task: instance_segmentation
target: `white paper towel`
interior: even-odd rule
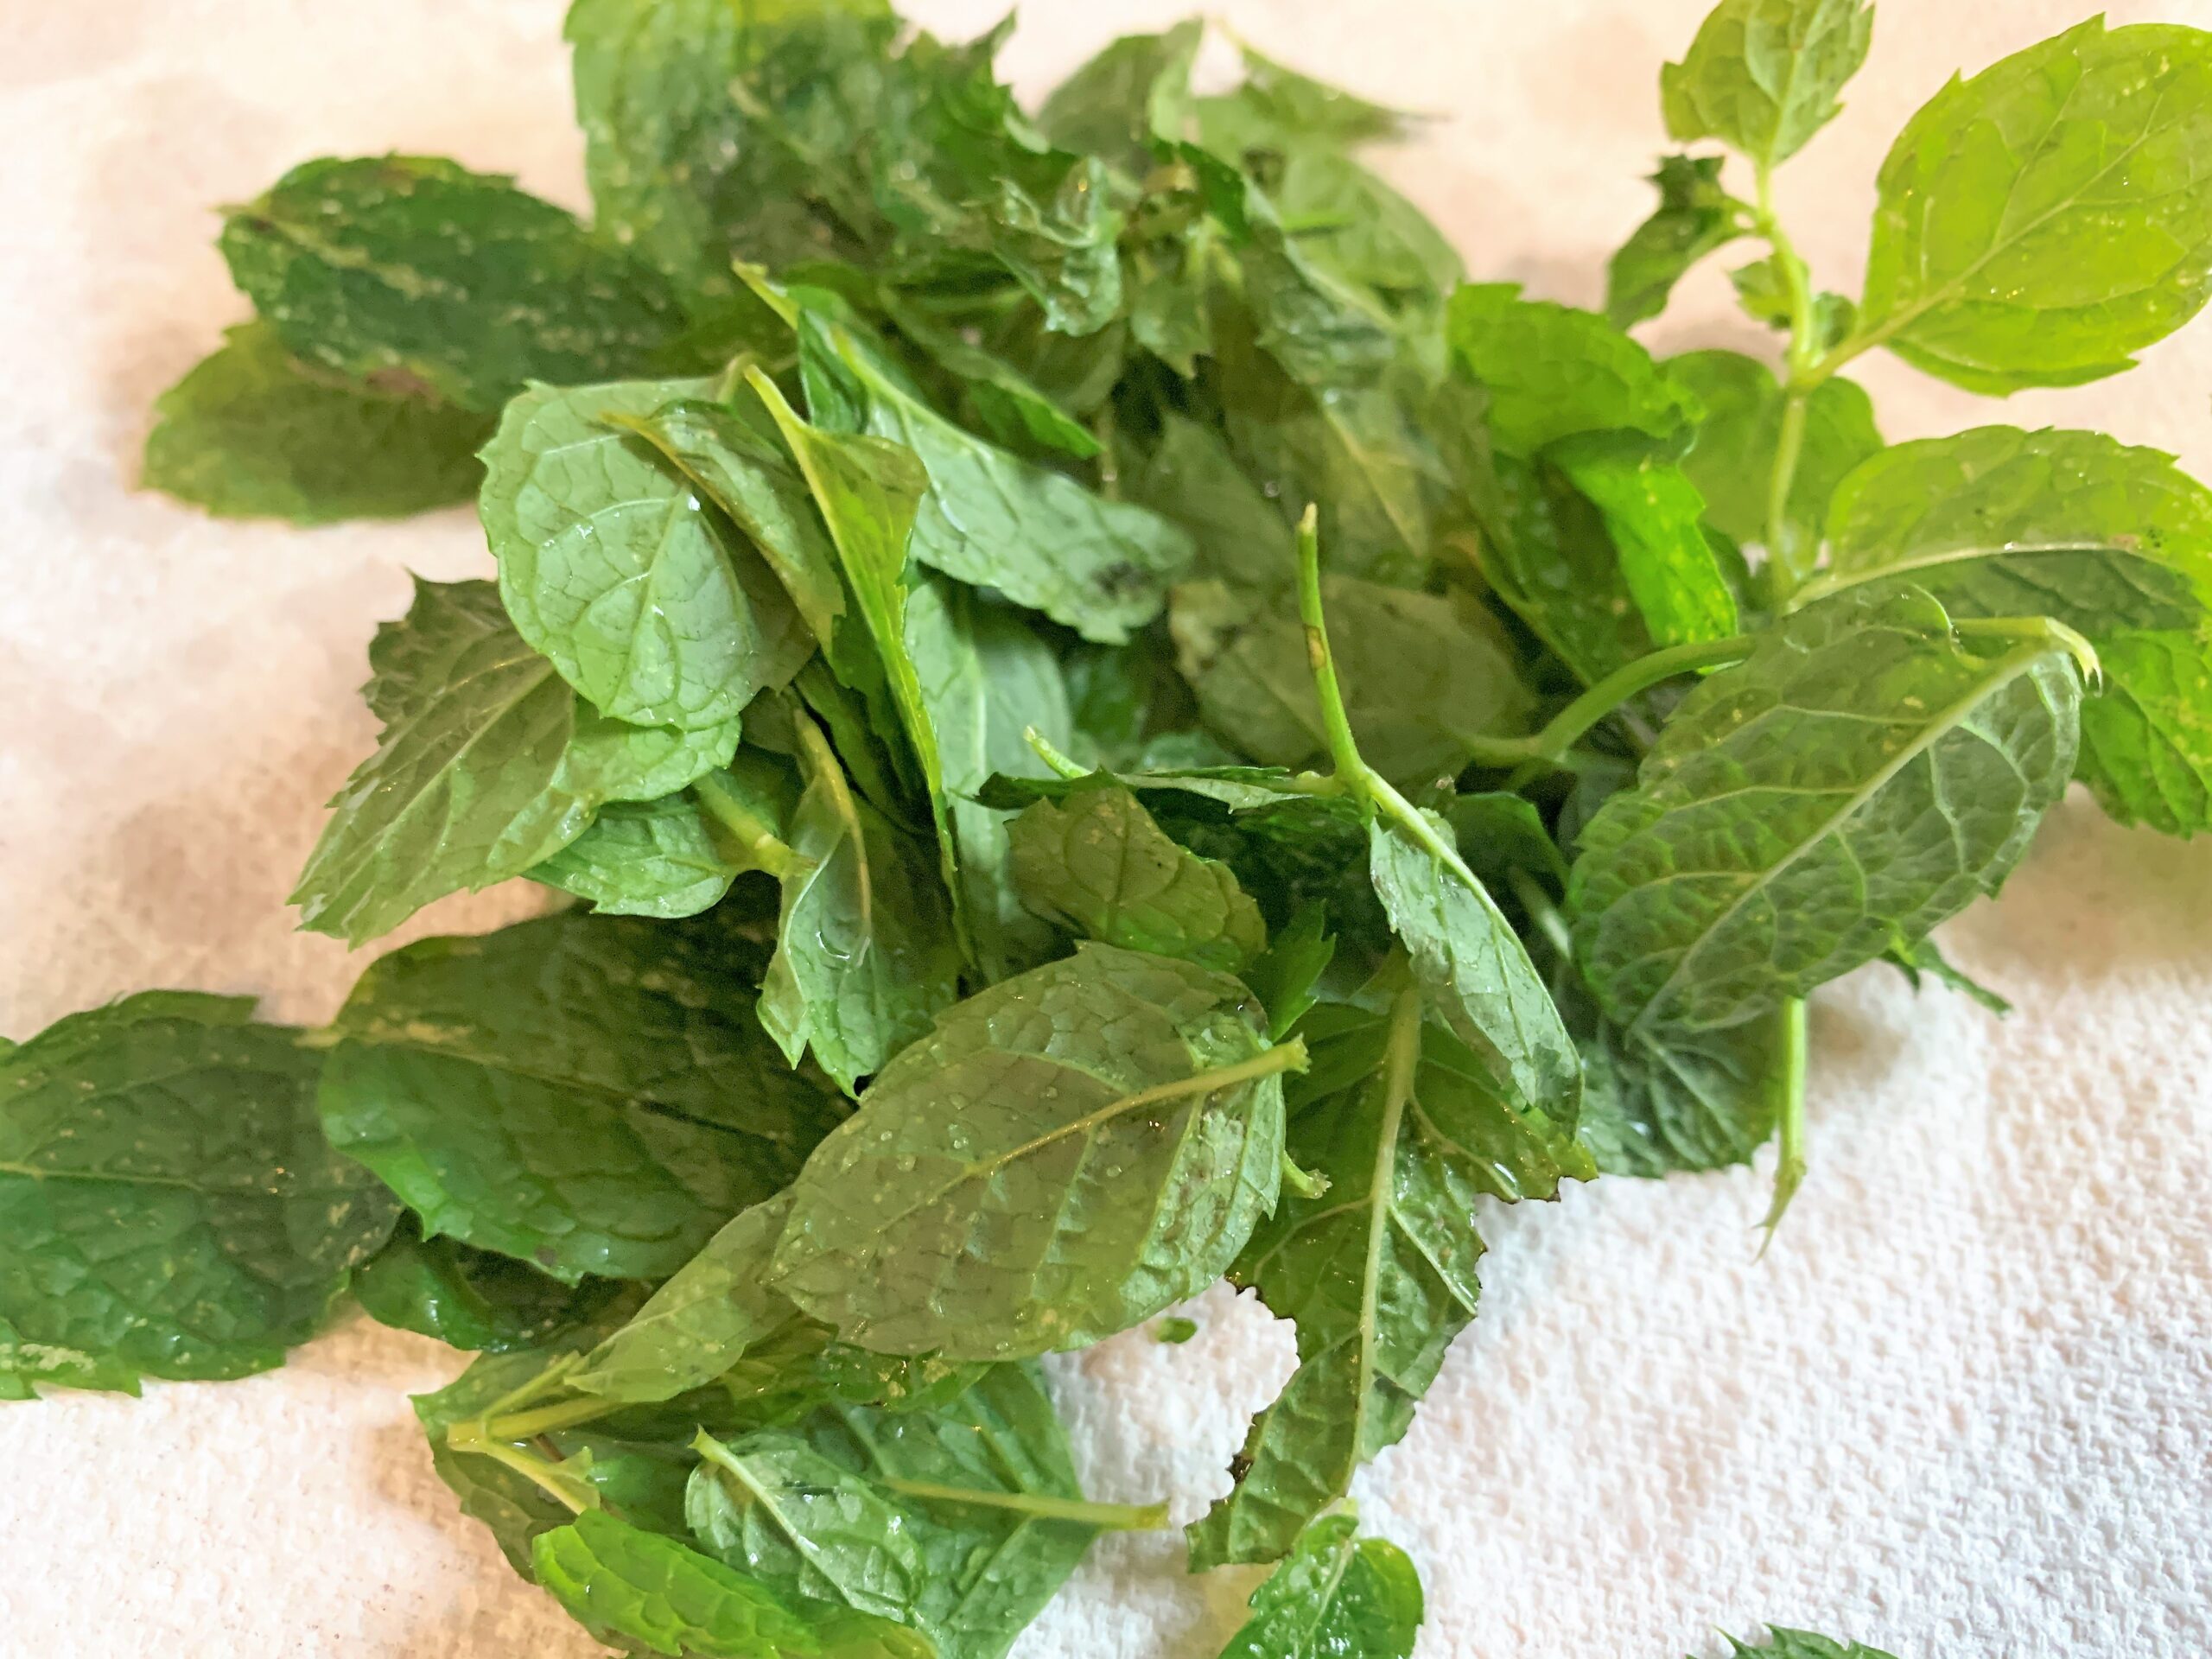
[[[1455,1350],[1411,1434],[1361,1482],[1366,1519],[1416,1555],[1431,1598],[1422,1659],[1667,1659],[1768,1618],[1852,1633],[1913,1659],[2159,1659],[2212,1650],[2212,851],[2113,830],[2079,799],[2061,809],[2005,899],[1949,930],[1950,950],[2020,1005],[2011,1023],[1870,971],[1817,1007],[1813,1176],[1767,1261],[1750,1260],[1764,1174],[1576,1189],[1558,1205],[1492,1212],[1484,1313]],[[582,198],[555,0],[95,0],[66,6],[0,2],[0,302],[9,331],[0,435],[0,1030],[21,1037],[64,1012],[150,984],[261,993],[279,1017],[324,1016],[364,960],[292,929],[282,900],[333,790],[372,735],[355,695],[371,626],[404,606],[407,568],[446,579],[487,569],[470,515],[316,532],[216,524],[129,488],[149,400],[244,313],[211,247],[213,203],[245,200],[306,156],[398,149],[451,154],[574,203]],[[435,1345],[355,1323],[261,1379],[0,1408],[0,1654],[13,1659],[566,1659],[597,1649],[505,1567],[431,1477],[404,1398],[455,1368]],[[1441,119],[1389,166],[1487,274],[1587,304],[1608,251],[1649,208],[1657,65],[1690,39],[1703,0],[1230,1],[1214,9],[1270,52]],[[1289,1369],[1287,1330],[1218,1291],[1194,1308],[1204,1333],[1182,1348],[1133,1335],[1054,1366],[1088,1480],[1106,1498],[1174,1497],[1183,1520],[1221,1489],[1244,1421]],[[2090,0],[1885,0],[1872,55],[1840,121],[1783,173],[1783,205],[1822,280],[1848,289],[1862,257],[1872,173],[1891,133],[1942,79],[2073,22]],[[2098,425],[2212,469],[2212,320],[2102,386],[1980,404],[1881,360],[1862,365],[1893,437],[1990,421]],[[1186,1580],[1169,1535],[1104,1545],[1021,1649],[1026,1659],[1202,1659],[1233,1629],[1249,1573]],[[1169,22],[1185,3],[1038,0],[1007,57],[1033,90],[1113,32]],[[1762,347],[1714,268],[1689,283],[1654,343]],[[409,931],[480,929],[528,905],[512,892],[448,903]],[[910,9],[949,33],[992,22],[999,0],[945,0]],[[2112,14],[2212,24],[2206,0],[2164,0]]]

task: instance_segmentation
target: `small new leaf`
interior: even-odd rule
[[[1839,111],[1838,92],[1863,64],[1872,41],[1874,8],[1865,0],[1724,0],[1706,19],[1682,62],[1665,65],[1661,71],[1662,100],[1670,136],[1684,143],[1714,137],[1765,167],[1786,161]]]
[[[1750,210],[1725,189],[1719,181],[1724,157],[1678,155],[1662,158],[1651,181],[1661,194],[1660,205],[1613,256],[1608,264],[1605,315],[1618,327],[1624,328],[1662,313],[1679,279],[1707,255],[1748,233]]]
[[[1219,1659],[1338,1659],[1338,1656],[1358,1656],[1360,1659],[1408,1659],[1426,1611],[1421,1586],[1410,1559],[1385,1540],[1357,1538],[1356,1516],[1338,1513],[1317,1521],[1300,1534],[1294,1549],[1249,1598],[1252,1616],[1224,1648]]]

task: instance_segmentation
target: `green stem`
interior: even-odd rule
[[[1774,207],[1771,166],[1763,161],[1757,167],[1756,227],[1771,247],[1789,302],[1790,321],[1783,412],[1769,486],[1765,532],[1769,595],[1774,608],[1780,609],[1810,569],[1801,564],[1789,541],[1788,506],[1802,451],[1810,392],[1818,380],[1808,378],[1815,372],[1815,308],[1808,272]]]
[[[731,835],[756,868],[779,879],[790,870],[796,856],[791,849],[733,791],[728,788],[715,773],[710,772],[696,780],[692,787],[697,801],[715,822]]]
[[[1314,678],[1328,747],[1338,778],[1348,789],[1371,795],[1372,785],[1380,781],[1360,757],[1349,722],[1328,638],[1320,588],[1317,505],[1309,503],[1298,529],[1298,594],[1310,668]]]
[[[1953,630],[1962,638],[2017,640],[2051,649],[2063,649],[2073,657],[2085,680],[2094,685],[2101,681],[2101,664],[2096,649],[2089,640],[2069,626],[2050,616],[1988,619],[1954,619]]]
[[[1009,1510],[1045,1519],[1068,1521],[1114,1531],[1155,1530],[1166,1525],[1168,1506],[1164,1503],[1141,1506],[1107,1504],[1027,1493],[1006,1493],[886,1478],[879,1483],[892,1492],[921,1500]]]
[[[1281,1183],[1296,1196],[1308,1200],[1319,1198],[1327,1193],[1331,1185],[1326,1176],[1304,1168],[1294,1160],[1287,1150],[1280,1155]]]
[[[1091,775],[1091,769],[1084,766],[1058,749],[1033,725],[1025,728],[1025,740],[1030,747],[1050,769],[1062,779],[1072,781],[1080,780]]]
[[[486,1457],[521,1474],[575,1513],[599,1506],[595,1491],[564,1472],[560,1463],[488,1433],[484,1421],[456,1423],[447,1429],[447,1444],[453,1450]]]
[[[1803,999],[1791,999],[1783,1007],[1783,1036],[1781,1067],[1770,1082],[1777,1097],[1780,1149],[1770,1210],[1760,1224],[1764,1233],[1758,1255],[1764,1255],[1806,1173],[1806,1086],[1808,1046],[1807,1006]]]
[[[1740,634],[1723,640],[1691,642],[1650,653],[1626,664],[1575,697],[1538,732],[1523,739],[1482,739],[1472,743],[1475,761],[1499,770],[1535,761],[1557,770],[1583,735],[1627,700],[1680,673],[1738,662],[1750,653],[1753,641]]]
[[[1563,914],[1535,877],[1526,871],[1516,868],[1508,873],[1509,883],[1535,925],[1564,962],[1573,958],[1571,931]]]
[[[519,1441],[597,1419],[622,1408],[620,1402],[593,1396],[583,1396],[531,1410],[488,1417],[479,1425],[490,1439],[501,1441]]]

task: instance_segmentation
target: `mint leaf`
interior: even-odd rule
[[[929,314],[886,291],[875,296],[902,335],[921,349],[940,368],[957,378],[973,420],[1000,442],[1020,453],[1066,455],[1077,460],[1091,460],[1103,453],[1098,439],[1054,397],[1012,364],[968,339],[966,333],[934,320]]]
[[[537,1346],[550,1336],[593,1318],[620,1292],[613,1281],[593,1281],[570,1287],[505,1256],[473,1249],[449,1238],[426,1238],[412,1214],[407,1214],[386,1246],[356,1271],[350,1287],[365,1311],[382,1324],[433,1338],[457,1349],[500,1353]]]
[[[1192,18],[1160,34],[1127,35],[1115,41],[1072,73],[1045,100],[1037,115],[1037,126],[1052,142],[1067,150],[1096,156],[1135,176],[1152,167],[1154,143],[1180,142],[1192,114],[1188,77],[1203,35],[1204,23]]]
[[[1839,111],[1837,94],[1864,62],[1872,35],[1873,8],[1864,0],[1723,0],[1706,19],[1682,63],[1665,65],[1661,71],[1662,98],[1669,134],[1679,141],[1719,138],[1764,167],[1786,161]]]
[[[364,694],[385,726],[377,752],[350,776],[292,895],[304,927],[359,943],[389,931],[425,904],[452,891],[480,889],[537,867],[578,837],[604,803],[669,795],[730,758],[738,742],[737,723],[693,732],[623,724],[595,715],[512,627],[490,582],[418,582],[408,616],[380,627],[370,652],[372,677]]]
[[[226,219],[220,245],[236,282],[293,354],[351,380],[394,393],[428,392],[461,409],[491,413],[531,380],[574,385],[652,371],[674,352],[683,318],[663,279],[624,249],[584,228],[566,211],[518,190],[507,177],[477,174],[441,158],[397,156],[310,162],[291,170],[265,195]]]
[[[480,938],[425,939],[372,965],[334,1021],[320,1103],[332,1144],[372,1168],[423,1218],[425,1230],[525,1261],[567,1283],[584,1275],[655,1279],[677,1271],[731,1214],[779,1191],[840,1114],[834,1096],[785,1069],[757,1026],[747,993],[758,957],[712,918],[685,925],[568,914],[518,925]]]
[[[837,760],[810,721],[800,727],[802,766],[808,782],[791,820],[789,862],[783,872],[778,950],[761,986],[760,1019],[793,1065],[809,1051],[848,1093],[930,1027],[931,1017],[956,997],[961,958],[950,901],[926,847],[855,795]]]
[[[1660,442],[1675,440],[1694,423],[1700,411],[1693,397],[1669,379],[1645,350],[1598,315],[1554,303],[1522,300],[1517,284],[1464,285],[1450,301],[1446,333],[1456,363],[1490,391],[1490,430],[1499,451],[1528,457],[1559,438],[1592,430],[1632,429]]]
[[[1198,547],[1197,569],[1236,588],[1260,593],[1288,592],[1295,570],[1292,532],[1280,506],[1240,465],[1221,433],[1211,426],[1170,411],[1165,417],[1159,440],[1141,469],[1124,481],[1131,497],[1178,524]]]
[[[1666,359],[1666,371],[1695,395],[1707,412],[1681,468],[1705,499],[1705,521],[1738,543],[1764,543],[1768,535],[1768,493],[1783,414],[1783,392],[1771,371],[1757,360],[1727,351],[1700,351]],[[1801,564],[1820,540],[1830,501],[1843,477],[1883,447],[1869,397],[1855,383],[1834,376],[1814,388],[1807,400],[1805,430],[1788,499],[1784,530],[1789,538],[1781,556]]]
[[[1606,318],[1617,327],[1624,328],[1662,313],[1676,283],[1705,256],[1748,233],[1749,208],[1729,194],[1719,181],[1724,157],[1679,155],[1663,157],[1650,181],[1660,190],[1661,204],[1612,257],[1607,266]]]
[[[2102,694],[2083,703],[2078,774],[2116,817],[2184,835],[2212,822],[2212,691],[2190,665],[2201,659],[2212,617],[2212,491],[2179,470],[2168,455],[2089,432],[1991,427],[1896,447],[1848,475],[1829,514],[1834,574],[1806,591],[1805,599],[1849,587],[1910,582],[1933,594],[1957,616],[2048,613],[2077,629],[2097,648],[2104,670]]]
[[[251,1000],[149,991],[65,1019],[0,1054],[0,1370],[15,1398],[29,1398],[39,1384],[137,1392],[140,1378],[226,1379],[270,1369],[321,1326],[354,1267],[375,1252],[392,1230],[395,1206],[372,1178],[326,1146],[314,1116],[313,1093],[319,1062],[290,1030],[251,1022]]]
[[[1895,1659],[1891,1656],[1855,1643],[1847,1643],[1805,1631],[1770,1626],[1766,1641],[1756,1646],[1748,1645],[1732,1637],[1728,1638],[1732,1652],[1740,1659],[1745,1656],[1767,1654],[1777,1659]]]
[[[1573,486],[1598,508],[1617,552],[1621,575],[1656,645],[1728,639],[1738,632],[1738,601],[1699,525],[1706,504],[1684,470],[1655,454],[1649,441],[1626,433],[1588,433],[1563,440],[1552,448],[1549,459]]]
[[[1249,1598],[1252,1617],[1231,1638],[1219,1659],[1333,1659],[1333,1656],[1357,1654],[1363,1659],[1408,1659],[1426,1614],[1422,1588],[1411,1562],[1397,1548],[1380,1539],[1357,1539],[1356,1516],[1338,1513],[1315,1522],[1300,1535],[1294,1550]]]
[[[1290,1087],[1289,1158],[1327,1183],[1319,1198],[1288,1194],[1239,1256],[1232,1275],[1297,1326],[1299,1367],[1276,1402],[1258,1416],[1237,1461],[1236,1487],[1189,1530],[1193,1567],[1281,1559],[1310,1522],[1345,1495],[1356,1469],[1403,1436],[1452,1340],[1475,1316],[1479,1290],[1475,1268],[1484,1247],[1470,1219],[1478,1192],[1508,1199],[1552,1196],[1561,1176],[1594,1173],[1573,1137],[1538,1112],[1516,1109],[1491,1088],[1484,1063],[1443,1031],[1424,1025],[1422,991],[1407,982],[1370,988],[1379,1010],[1332,1004],[1311,1012],[1299,1028],[1312,1046],[1313,1070]]]
[[[587,900],[598,913],[676,919],[697,914],[721,901],[737,875],[753,866],[717,835],[696,798],[689,791],[649,802],[617,804],[603,809],[580,838],[527,872],[530,878]]]
[[[1569,1014],[1580,1038],[1586,1083],[1578,1132],[1604,1173],[1649,1177],[1747,1163],[1775,1133],[1781,1102],[1776,1082],[1782,1054],[1783,1015],[1777,1008],[1732,1027],[1656,1037],[1628,1030],[1589,1009],[1584,1020]]]
[[[815,646],[777,576],[747,537],[626,423],[649,416],[671,400],[704,392],[706,381],[648,381],[557,390],[538,385],[511,401],[486,450],[481,515],[500,570],[500,594],[521,635],[607,716],[635,723],[697,729],[731,722],[760,690],[787,683]]]
[[[483,475],[474,454],[490,431],[485,417],[429,398],[377,392],[305,366],[289,353],[270,325],[257,322],[230,329],[223,347],[200,363],[156,402],[156,423],[147,441],[141,482],[223,518],[278,518],[305,526],[357,518],[400,517],[473,499]]]
[[[1191,558],[1191,545],[1180,531],[1147,510],[1098,497],[1066,476],[1015,456],[960,429],[930,409],[885,359],[845,325],[810,310],[799,319],[800,346],[812,417],[819,424],[869,433],[907,447],[927,472],[929,485],[915,518],[912,550],[916,559],[961,581],[995,588],[1096,640],[1116,644],[1160,612],[1168,584]]]
[[[931,1645],[895,1626],[856,1615],[806,1617],[794,1611],[754,1581],[673,1540],[640,1529],[598,1510],[586,1510],[569,1524],[538,1536],[531,1556],[535,1576],[594,1637],[667,1656],[696,1656],[697,1659],[930,1659]]]
[[[1795,327],[1795,310],[1789,286],[1792,275],[1810,287],[1811,276],[1801,258],[1779,253],[1729,272],[1740,306],[1748,315],[1777,331],[1786,333]],[[1809,346],[1818,354],[1833,351],[1853,334],[1859,316],[1854,303],[1834,293],[1821,292],[1813,296]]]
[[[2197,313],[2212,292],[2212,183],[2195,164],[2212,135],[2212,34],[2179,26],[2145,24],[2111,29],[2095,17],[1963,80],[1955,79],[1907,124],[1883,166],[1859,338],[1885,344],[1922,371],[1972,391],[1999,395],[2024,387],[2081,385],[2132,367],[2133,352],[2166,336]]]
[[[1217,1278],[1275,1196],[1281,1140],[1281,1073],[1300,1061],[1296,1046],[1272,1050],[1256,1028],[1237,982],[1188,963],[1088,944],[1074,957],[1009,979],[957,1006],[880,1073],[854,1117],[823,1143],[793,1186],[793,1215],[777,1251],[772,1283],[850,1342],[882,1351],[995,1359],[1079,1346],[1147,1319]],[[962,1241],[992,1238],[988,1260]]]
[[[1256,906],[1226,867],[1190,852],[1168,838],[1130,791],[1108,784],[1071,794],[1064,805],[1043,799],[1028,807],[1010,826],[1014,880],[1024,902],[1038,912],[1100,943],[1179,958],[1232,973],[1242,971],[1267,946],[1266,927]]]
[[[1635,1033],[1661,1034],[1731,1026],[1927,933],[1978,896],[1994,893],[2024,851],[2043,812],[2059,798],[2075,761],[2081,683],[2066,647],[2039,629],[1961,641],[1941,604],[1907,588],[1885,598],[1853,594],[1800,613],[1764,634],[1747,662],[1714,674],[1686,696],[1642,768],[1637,789],[1608,800],[1583,830],[1569,896],[1577,954],[1605,1012]]]

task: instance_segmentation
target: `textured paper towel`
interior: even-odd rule
[[[1817,1007],[1814,1175],[1767,1262],[1749,1261],[1764,1175],[1577,1189],[1559,1205],[1491,1213],[1486,1303],[1408,1437],[1362,1480],[1366,1517],[1417,1557],[1431,1597],[1423,1659],[1667,1659],[1766,1618],[1848,1631],[1914,1659],[2153,1659],[2212,1649],[2212,850],[2114,830],[2080,800],[2061,810],[2005,899],[1950,930],[1948,947],[2021,1006],[2002,1027],[1962,1001],[1863,974]],[[217,525],[127,487],[149,402],[242,313],[212,248],[211,203],[246,199],[302,156],[392,149],[450,153],[569,201],[581,195],[554,0],[3,0],[0,13],[0,312],[9,329],[0,442],[0,1030],[21,1037],[62,1013],[149,983],[262,993],[282,1017],[323,1016],[360,963],[291,926],[281,901],[331,791],[372,735],[354,694],[370,625],[404,604],[407,567],[444,579],[486,570],[469,516],[315,533]],[[0,1408],[0,1652],[12,1659],[569,1659],[596,1649],[503,1565],[431,1478],[403,1397],[454,1369],[435,1345],[355,1323],[257,1380]],[[1703,0],[1232,3],[1214,8],[1269,50],[1445,118],[1390,166],[1485,272],[1590,303],[1604,255],[1647,210],[1657,64],[1690,38]],[[1218,1292],[1194,1308],[1204,1333],[1182,1348],[1132,1336],[1054,1367],[1088,1480],[1106,1498],[1174,1497],[1181,1520],[1220,1489],[1244,1421],[1288,1370],[1287,1332]],[[1847,288],[1862,257],[1872,174],[1890,134],[1943,79],[2073,21],[2090,0],[1885,0],[1872,57],[1840,122],[1786,171],[1782,201],[1821,276]],[[1991,420],[2097,424],[2212,469],[2212,320],[2116,382],[1981,405],[1882,361],[1864,365],[1893,436]],[[1026,1659],[1198,1659],[1219,1647],[1250,1578],[1182,1579],[1173,1535],[1103,1546],[1021,1649]],[[1182,4],[1039,0],[1008,56],[1034,88],[1112,32],[1166,22]],[[1655,334],[1660,346],[1759,343],[1709,271]],[[483,927],[528,902],[507,893],[448,904],[412,931]],[[1000,0],[947,0],[912,9],[947,31],[984,27]],[[2205,0],[2113,7],[2113,18],[2212,22]]]

